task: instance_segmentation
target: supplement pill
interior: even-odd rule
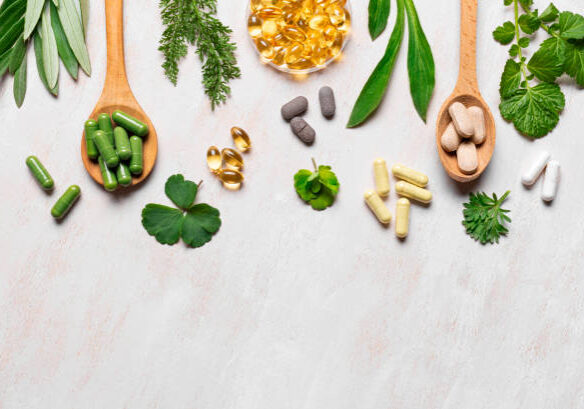
[[[465,138],[469,138],[473,135],[474,131],[474,125],[466,107],[462,103],[458,102],[454,102],[448,109],[448,111],[452,119],[452,121],[457,131],[461,136]]]
[[[220,170],[220,169],[222,165],[222,160],[221,153],[217,147],[216,146],[212,146],[208,148],[207,155],[207,164],[211,172],[215,173]]]
[[[231,190],[235,190],[239,189],[241,185],[244,180],[244,176],[238,171],[234,169],[221,169],[217,174],[218,178],[223,182],[223,186]]]
[[[532,186],[537,180],[545,168],[551,157],[548,151],[542,151],[535,155],[527,167],[524,169],[521,180],[525,186]]]
[[[395,186],[396,192],[400,195],[417,201],[423,203],[430,203],[432,200],[432,194],[429,190],[425,189],[404,181],[398,181]]]
[[[121,186],[126,187],[132,184],[132,176],[128,166],[124,163],[120,163],[116,171],[116,177],[117,181]]]
[[[390,224],[392,217],[392,215],[390,211],[376,192],[369,190],[364,195],[366,203],[370,209],[381,223],[386,224]]]
[[[484,114],[483,110],[479,107],[473,106],[468,109],[468,113],[473,123],[474,131],[473,135],[471,139],[474,144],[479,145],[483,143],[486,137],[486,128]]]
[[[47,190],[51,190],[54,186],[54,182],[51,176],[44,166],[36,156],[30,156],[25,160],[26,164],[36,179],[43,189]]]
[[[106,164],[102,156],[98,156],[98,162],[100,167],[102,178],[104,188],[108,191],[112,191],[116,190],[118,186],[118,183],[115,172],[109,168]]]
[[[95,132],[99,129],[97,121],[90,119],[85,122],[84,128],[85,134],[86,148],[87,156],[91,159],[97,159],[98,153],[97,149],[94,142],[94,136]]]
[[[292,131],[301,141],[308,145],[310,145],[314,142],[316,133],[314,129],[302,118],[298,117],[294,117],[290,122]]]
[[[126,160],[130,159],[131,155],[131,149],[128,135],[125,129],[119,126],[114,129],[114,133],[115,149],[118,156],[121,160]]]
[[[375,181],[376,191],[381,197],[387,197],[390,192],[390,185],[389,176],[387,168],[386,161],[380,158],[379,158],[374,161],[374,177]]]
[[[81,193],[79,186],[75,185],[71,185],[63,194],[57,201],[54,205],[51,210],[51,214],[54,218],[59,219],[63,218],[69,211],[73,205],[79,197]]]
[[[465,174],[472,174],[476,172],[478,168],[478,157],[477,153],[476,146],[472,141],[463,141],[457,150],[457,156],[458,166],[461,172]]]
[[[404,180],[415,185],[423,188],[427,186],[429,180],[428,176],[423,173],[413,169],[406,167],[401,164],[395,164],[392,168],[392,173],[396,178]]]
[[[113,146],[110,142],[104,131],[99,130],[94,133],[94,141],[99,152],[101,157],[102,157],[109,168],[115,168],[119,163],[119,159],[115,151]]]
[[[541,196],[543,201],[550,202],[555,199],[558,187],[560,180],[560,165],[558,161],[554,160],[550,160],[547,165],[545,172],[544,177]]]
[[[141,138],[137,136],[130,137],[130,142],[132,154],[130,161],[129,168],[133,175],[138,175],[142,173],[143,169],[143,143]]]
[[[231,127],[231,135],[235,145],[240,151],[245,152],[251,148],[251,141],[249,136],[246,131],[241,128],[237,127]]]
[[[409,230],[409,221],[410,203],[409,199],[401,198],[397,201],[396,210],[396,215],[395,232],[397,237],[403,239],[407,237]]]
[[[443,149],[447,152],[453,152],[457,150],[461,143],[462,139],[456,130],[452,122],[447,126],[447,127],[441,137],[441,145]]]
[[[149,130],[147,124],[132,116],[120,110],[116,110],[112,115],[112,118],[117,124],[125,129],[132,134],[140,137],[144,137],[148,134]]]
[[[242,157],[236,150],[229,148],[224,148],[221,152],[221,157],[226,166],[233,169],[240,170],[244,167],[244,162]]]
[[[110,117],[107,113],[103,113],[98,116],[98,120],[97,121],[99,130],[103,131],[107,137],[110,142],[110,143],[113,147],[114,144],[113,129]]]
[[[249,35],[253,38],[257,38],[261,36],[262,34],[262,23],[261,19],[254,14],[253,14],[249,16],[248,21],[248,31]]]
[[[322,115],[326,118],[329,119],[333,117],[335,113],[336,109],[336,104],[335,100],[334,93],[331,87],[326,86],[319,89],[319,98],[321,110]]]
[[[302,114],[307,111],[308,105],[308,99],[302,96],[298,96],[281,107],[281,114],[283,118],[287,121],[289,121],[298,116]]]

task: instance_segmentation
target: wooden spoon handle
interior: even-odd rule
[[[104,88],[104,95],[106,92],[110,95],[119,95],[121,91],[126,91],[130,89],[127,79],[125,68],[123,26],[123,0],[105,0],[106,26],[107,52],[107,67],[106,78]]]
[[[478,86],[476,72],[476,32],[477,16],[478,0],[461,0],[461,26],[460,49],[460,57],[459,76],[456,88],[460,93],[478,94]]]

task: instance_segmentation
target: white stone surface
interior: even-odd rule
[[[353,0],[355,34],[342,61],[299,82],[261,65],[246,38],[244,1],[220,0],[220,17],[233,28],[243,77],[233,83],[233,98],[213,113],[201,91],[199,62],[192,52],[182,64],[179,85],[176,89],[163,77],[157,43],[162,29],[155,2],[126,1],[125,11],[127,69],[134,93],[157,127],[160,145],[157,166],[145,185],[132,191],[107,194],[88,177],[78,154],[82,125],[100,95],[105,69],[104,2],[92,2],[89,37],[93,74],[75,83],[62,71],[59,99],[51,98],[38,80],[33,53],[29,52],[29,87],[23,109],[15,109],[9,78],[2,79],[0,95],[0,181],[3,191],[0,211],[0,408],[195,408],[199,409],[346,408],[378,409],[457,408],[584,408],[584,288],[583,149],[584,94],[570,83],[564,87],[568,103],[555,132],[533,143],[520,136],[498,114],[498,81],[508,51],[491,40],[491,30],[512,15],[497,1],[480,1],[478,63],[481,88],[497,119],[498,139],[493,162],[480,180],[469,186],[457,186],[443,172],[436,152],[434,126],[438,108],[454,87],[458,67],[459,1],[417,0],[417,7],[436,59],[437,83],[426,125],[416,115],[409,94],[406,66],[407,47],[402,48],[386,98],[377,115],[359,130],[344,129],[354,100],[385,47],[390,30],[372,44],[366,31],[366,0]],[[192,180],[205,179],[197,200],[219,207],[224,225],[214,239],[201,249],[161,246],[140,225],[140,211],[147,202],[170,203],[163,193],[166,177],[179,172]],[[372,160],[379,156],[391,163],[398,161],[429,173],[435,200],[429,208],[412,206],[410,237],[403,243],[376,222],[361,196],[372,184]],[[470,239],[461,227],[462,205],[470,191],[502,192],[513,190],[507,204],[513,220],[509,237],[496,246],[481,246]],[[229,128],[236,124],[248,130],[253,139],[253,151],[246,156],[246,186],[239,192],[225,191],[207,171],[204,157],[208,145],[231,146]],[[335,206],[319,214],[302,203],[294,193],[292,176],[298,169],[310,167],[310,158],[333,166],[343,185]],[[521,161],[538,149],[548,149],[562,164],[563,176],[558,198],[549,206],[540,201],[540,182],[530,191],[520,184]],[[296,95],[307,95],[311,103],[306,119],[318,130],[317,143],[308,149],[293,137],[279,115],[279,105]],[[84,195],[63,223],[54,223],[48,211],[62,191],[72,183],[80,184]],[[56,190],[51,196],[39,190],[23,162],[28,154],[38,154],[56,180]],[[322,120],[317,102],[318,88],[326,83],[336,90],[338,110],[335,120]],[[556,0],[559,9],[583,10],[578,0]],[[388,202],[393,210],[397,199],[393,192]]]

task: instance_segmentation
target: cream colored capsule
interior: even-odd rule
[[[417,201],[423,203],[430,203],[432,200],[432,194],[429,190],[425,189],[404,181],[398,181],[395,186],[396,192],[400,195]]]
[[[452,122],[447,126],[447,127],[441,137],[441,145],[443,149],[447,152],[453,152],[457,150],[462,140],[461,136],[457,132]]]
[[[478,168],[478,157],[477,153],[476,146],[471,140],[462,142],[457,151],[458,166],[461,172],[465,174],[472,174],[476,172]]]
[[[396,214],[395,233],[398,238],[403,238],[407,237],[409,229],[409,221],[410,201],[405,198],[401,198],[397,201],[396,210]]]
[[[390,211],[376,192],[372,190],[368,190],[364,195],[366,203],[370,209],[375,215],[379,221],[384,224],[388,224],[391,222],[392,216]]]
[[[407,167],[401,164],[396,164],[392,166],[392,172],[395,177],[406,181],[420,187],[426,187],[429,180],[428,176],[423,173],[413,169]]]
[[[390,192],[390,185],[389,176],[387,168],[386,161],[379,158],[374,161],[374,174],[376,190],[379,196],[383,197],[387,197]]]
[[[454,125],[457,131],[461,136],[465,138],[469,138],[473,135],[474,131],[474,127],[473,122],[470,116],[466,107],[462,103],[458,102],[454,102],[448,109],[450,115]]]
[[[483,143],[486,137],[486,130],[484,114],[483,110],[480,107],[474,106],[468,108],[468,113],[473,123],[474,133],[471,139],[474,144],[479,145]]]

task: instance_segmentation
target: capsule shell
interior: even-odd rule
[[[545,172],[544,177],[541,196],[543,201],[550,202],[554,200],[556,196],[560,180],[560,165],[558,161],[554,160],[550,160],[547,165]]]
[[[97,121],[93,120],[94,119],[90,119],[85,122],[84,128],[85,134],[86,148],[87,156],[93,160],[97,159],[98,153],[97,147],[95,145],[94,140],[94,136],[95,132],[99,129]]]
[[[63,194],[57,201],[54,205],[51,210],[51,215],[56,219],[61,219],[67,214],[79,197],[81,193],[79,186],[75,185],[71,185]]]
[[[104,188],[108,191],[112,191],[116,190],[118,186],[118,183],[115,172],[107,166],[102,156],[98,156],[98,162],[100,167],[103,183]]]
[[[457,150],[457,156],[458,166],[461,172],[465,174],[472,174],[476,172],[478,168],[478,156],[476,146],[471,140],[466,140],[462,142]]]
[[[110,116],[105,113],[103,113],[98,116],[98,120],[97,121],[99,130],[103,131],[107,137],[110,142],[110,143],[113,147],[114,144],[113,129]]]
[[[104,161],[109,168],[113,168],[117,167],[119,163],[119,159],[113,146],[109,141],[109,139],[103,131],[99,130],[95,132],[94,141],[99,152]]]
[[[409,230],[409,224],[410,202],[407,198],[401,198],[397,201],[396,210],[396,214],[395,233],[397,237],[403,239],[407,237]]]
[[[302,114],[307,110],[308,106],[308,101],[306,97],[300,96],[290,101],[281,107],[281,114],[283,118],[287,121],[289,121],[298,116]]]
[[[450,115],[453,123],[457,131],[461,136],[465,138],[469,138],[473,135],[474,131],[474,127],[473,122],[470,116],[466,107],[462,103],[458,102],[454,102],[448,109]]]
[[[404,180],[417,186],[423,188],[427,186],[429,181],[428,176],[423,173],[413,169],[407,167],[401,164],[396,164],[392,166],[392,173],[395,177],[399,179]]]
[[[417,201],[423,203],[430,203],[432,200],[432,194],[429,190],[421,188],[417,186],[407,182],[403,181],[398,181],[395,186],[396,192],[400,195]]]
[[[223,182],[223,186],[228,189],[232,190],[236,190],[240,188],[244,180],[243,174],[238,171],[234,169],[221,169],[217,174],[218,178]]]
[[[542,173],[549,161],[551,157],[550,153],[546,151],[541,151],[535,155],[528,165],[523,171],[521,181],[526,186],[532,186],[537,180]]]
[[[314,129],[301,117],[296,117],[291,120],[290,124],[292,131],[299,139],[307,145],[314,143],[316,134]]]
[[[239,127],[232,127],[230,133],[231,131],[232,138],[236,146],[240,151],[245,152],[251,148],[251,141],[249,136],[246,131]]]
[[[54,182],[51,176],[44,166],[36,156],[30,156],[25,160],[26,164],[41,187],[46,190],[52,190],[54,187]]]
[[[120,163],[116,171],[116,177],[117,181],[121,186],[126,187],[132,184],[132,176],[128,166],[124,163]]]
[[[376,190],[380,197],[387,197],[390,192],[390,184],[388,171],[386,161],[380,158],[379,158],[374,161],[374,175]]]
[[[221,152],[221,157],[226,166],[237,170],[241,170],[244,166],[244,162],[242,157],[236,150],[229,148],[224,148]]]
[[[221,153],[216,146],[212,146],[208,148],[206,159],[207,159],[207,164],[211,172],[216,173],[221,169],[222,164],[222,160]]]
[[[472,138],[471,137],[472,142],[478,145],[482,144],[486,138],[486,128],[484,114],[483,110],[477,106],[473,106],[468,108],[468,113],[473,123],[474,131]]]
[[[443,149],[447,152],[455,152],[458,148],[462,140],[461,136],[458,133],[455,128],[453,123],[451,121],[443,133],[441,137],[441,145]]]
[[[380,223],[387,224],[391,223],[392,215],[390,211],[376,192],[369,190],[364,195],[365,201],[370,209],[374,214]]]
[[[119,126],[114,129],[115,150],[119,158],[124,161],[130,159],[131,155],[132,154],[128,135],[125,129]]]
[[[336,108],[336,104],[334,94],[332,88],[328,86],[323,86],[319,91],[319,99],[321,110],[323,116],[328,119],[332,118],[335,114]]]
[[[140,175],[143,171],[143,143],[141,138],[137,136],[130,137],[130,142],[132,153],[129,166],[130,171],[134,175]]]
[[[149,129],[147,124],[132,116],[120,110],[116,110],[112,115],[113,120],[120,126],[122,127],[132,134],[140,137],[144,137],[149,133]]]

